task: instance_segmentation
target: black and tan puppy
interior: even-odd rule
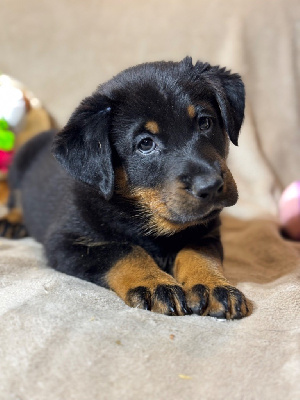
[[[6,220],[2,220],[2,233],[9,232],[18,235],[18,222],[17,200],[20,193],[25,225],[29,234],[44,244],[50,267],[114,290],[128,305],[169,315],[183,315],[192,313],[230,319],[241,318],[249,313],[245,296],[227,281],[222,272],[222,248],[219,232],[219,213],[225,207],[234,205],[238,198],[236,186],[226,163],[230,139],[236,145],[244,114],[244,87],[239,75],[199,62],[193,65],[190,57],[179,62],[159,62],[140,65],[126,70],[98,88],[95,93],[82,101],[63,130],[55,134],[51,132],[43,133],[26,144],[16,156],[10,174],[12,193],[10,204],[11,211]]]

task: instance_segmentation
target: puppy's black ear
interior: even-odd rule
[[[212,67],[204,72],[202,76],[208,81],[212,88],[221,112],[222,119],[226,130],[233,144],[238,145],[238,138],[240,129],[244,118],[245,100],[245,87],[239,74],[232,74],[224,68]]]
[[[114,186],[114,172],[112,162],[112,153],[109,138],[111,107],[109,99],[99,93],[96,93],[91,96],[84,99],[72,115],[67,124],[56,136],[53,143],[52,152],[61,165],[76,179],[93,186],[97,188],[105,199],[109,199],[112,195]]]

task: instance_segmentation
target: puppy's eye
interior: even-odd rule
[[[155,142],[149,137],[150,138],[145,138],[141,140],[138,144],[138,150],[144,154],[148,154],[155,150],[156,146]]]
[[[200,130],[203,131],[208,130],[211,126],[211,119],[208,117],[200,117],[198,122]]]

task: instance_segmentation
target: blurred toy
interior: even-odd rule
[[[15,137],[15,133],[19,132],[23,125],[28,106],[23,91],[15,86],[13,80],[6,75],[0,74],[0,177],[5,176],[6,175],[14,153]]]
[[[9,126],[6,120],[4,119],[0,119],[0,148],[1,150],[10,151],[13,149],[14,145],[15,137],[13,132],[9,130]]]
[[[14,153],[13,148],[14,150],[15,136],[13,132],[9,130],[9,126],[6,120],[4,119],[0,119],[0,171],[3,173],[7,172],[12,159]]]
[[[26,102],[25,97],[23,91],[18,88],[14,86],[12,80],[7,76],[0,73],[0,119],[4,119],[8,123],[10,127],[14,132],[18,132],[22,127],[22,126],[26,112]]]
[[[289,238],[295,240],[300,240],[300,181],[295,181],[288,186],[283,192],[279,202],[279,217],[282,230],[285,235]]]
[[[20,82],[13,78],[0,72],[0,119],[4,119],[8,124],[10,129],[15,135],[14,150],[17,150],[32,137],[42,131],[57,127],[49,114],[42,105],[39,99]],[[3,177],[0,170],[0,181]]]
[[[53,120],[42,105],[39,99],[20,82],[0,72],[0,214],[2,206],[6,204],[9,196],[9,189],[7,179],[7,173],[14,154],[18,149],[32,137],[42,131],[56,127]]]

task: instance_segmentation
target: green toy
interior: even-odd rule
[[[0,150],[8,152],[13,150],[15,141],[15,136],[13,132],[9,130],[9,126],[6,120],[4,119],[0,119]]]

